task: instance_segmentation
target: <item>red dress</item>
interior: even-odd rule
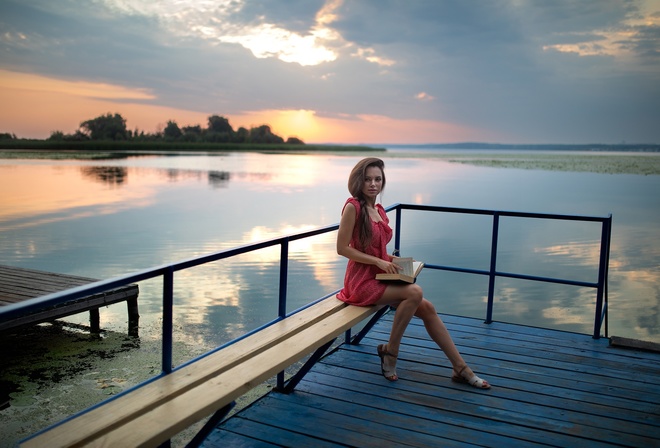
[[[338,299],[353,305],[363,306],[372,305],[381,298],[388,284],[375,279],[376,274],[383,272],[376,266],[357,262],[349,259],[346,270],[343,289],[337,295]],[[392,237],[392,230],[389,226],[389,220],[382,206],[378,203],[376,207],[381,218],[380,222],[371,221],[372,227],[372,238],[371,245],[364,252],[370,255],[386,260],[390,260],[386,247]],[[350,243],[350,247],[359,248],[358,235],[359,219],[356,223]],[[350,202],[355,206],[358,218],[360,213],[360,202],[354,198],[349,198],[344,206]]]

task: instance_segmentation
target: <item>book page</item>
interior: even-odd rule
[[[414,273],[413,268],[413,257],[395,257],[393,262],[402,268],[402,269],[397,272],[401,274],[412,277]]]

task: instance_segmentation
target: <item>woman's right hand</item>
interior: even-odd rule
[[[399,272],[402,268],[393,262],[391,262],[387,261],[382,259],[377,262],[377,267],[383,271],[388,274],[395,274]]]

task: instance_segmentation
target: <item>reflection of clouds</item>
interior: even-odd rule
[[[0,189],[4,194],[0,198],[0,231],[5,231],[94,216],[112,214],[135,208],[141,208],[154,204],[156,194],[163,183],[182,182],[191,180],[196,182],[207,178],[213,186],[229,181],[229,173],[217,171],[208,172],[196,169],[172,169],[112,166],[114,165],[91,166],[68,162],[47,161],[49,165],[43,164],[29,164],[4,167],[0,179]],[[264,180],[257,175],[257,181]]]
[[[645,269],[639,269],[632,270],[618,270],[610,276],[609,309],[610,318],[609,320],[610,334],[619,336],[630,337],[652,341],[660,342],[660,269],[655,268]]]
[[[310,155],[277,155],[273,154],[268,157],[247,157],[242,169],[249,173],[269,173],[270,177],[264,187],[274,189],[296,189],[302,186],[313,186],[325,184],[328,178],[345,178],[350,170],[338,169],[337,164],[328,163],[326,156],[316,154]],[[335,172],[331,171],[336,168]]]
[[[568,325],[572,325],[578,328],[583,328],[585,332],[591,332],[590,325],[593,325],[593,317],[595,312],[596,290],[589,288],[576,288],[566,287],[571,289],[553,291],[549,291],[547,304],[542,311],[543,317],[551,321],[554,328],[557,328]]]
[[[153,200],[154,188],[150,180],[134,179],[131,188],[108,188],[106,183],[88,182],[89,176],[77,175],[80,171],[78,166],[48,161],[53,165],[18,165],[9,170],[4,170],[0,179],[0,190],[3,194],[0,198],[0,223],[3,223],[2,231],[44,224],[66,220],[72,220],[92,215],[109,214],[135,207],[143,207]]]
[[[15,230],[60,222],[87,218],[95,216],[113,214],[130,209],[138,207],[145,207],[151,204],[147,199],[142,200],[135,200],[132,204],[121,203],[107,204],[91,210],[73,210],[63,211],[64,214],[54,213],[41,216],[35,218],[10,220],[3,222],[0,218],[0,232]]]
[[[627,229],[623,231],[621,227],[614,227],[608,277],[609,315],[609,334],[651,341],[660,343],[660,246],[648,242],[658,240],[660,234],[654,222],[640,229]]]
[[[573,308],[561,307],[548,307],[543,310],[543,318],[550,320],[555,322],[555,328],[557,324],[566,325],[566,324],[573,325],[584,325],[584,316],[575,314]]]
[[[314,278],[324,287],[333,288],[337,285],[332,267],[338,256],[336,252],[336,232],[329,232],[311,238],[307,238],[290,242],[289,247],[289,259],[307,263],[312,270]],[[315,229],[318,226],[306,225],[295,226],[285,225],[279,230],[270,229],[262,226],[258,226],[245,233],[242,240],[231,242],[230,247],[241,245],[250,244],[283,236],[295,234]],[[261,264],[280,264],[280,245],[253,252],[245,255],[252,263]]]
[[[498,288],[495,297],[495,302],[508,303],[510,304],[518,302],[520,299],[520,291],[516,288],[510,287],[506,287]],[[515,310],[515,314],[520,315],[530,310],[519,307]],[[484,296],[485,301],[488,302],[488,297]]]
[[[595,308],[596,293],[595,289],[574,287],[562,285],[545,284],[526,281],[511,281],[501,280],[508,285],[496,288],[494,311],[495,319],[511,322],[557,329],[566,329],[587,334],[591,333],[593,329],[593,319]]]
[[[240,285],[243,284],[243,279],[239,272],[232,270],[231,266],[214,264],[210,266],[204,266],[179,272],[175,281],[176,293],[178,298],[186,297],[177,308],[185,317],[186,322],[194,324],[204,323],[208,317],[206,310],[216,307],[240,307]]]
[[[183,322],[194,325],[205,324],[213,325],[208,319],[217,318],[213,313],[237,313],[243,316],[251,312],[249,307],[253,305],[250,298],[247,305],[245,295],[253,294],[255,289],[269,289],[273,296],[270,306],[276,307],[278,288],[277,278],[280,262],[280,246],[276,245],[177,273],[175,277],[176,316]],[[337,260],[335,245],[336,232],[329,233],[290,242],[289,247],[289,261],[295,260],[305,264],[304,271],[308,272],[326,290],[335,290],[339,284],[333,267]],[[243,234],[240,240],[206,243],[203,253],[211,253],[216,251],[260,242],[317,228],[317,226],[307,225],[293,226],[285,224],[279,229],[258,226]],[[223,323],[222,333],[236,337],[249,330],[244,323],[250,319],[236,319]],[[274,276],[264,277],[258,276],[259,272],[272,272]],[[273,281],[268,285],[266,280]]]
[[[637,241],[613,238],[608,278],[608,318],[609,334],[652,341],[660,341],[660,271],[657,264],[649,261],[657,258],[654,247],[640,248]],[[523,323],[528,321],[535,322],[534,313],[541,313],[544,327],[568,329],[591,334],[595,310],[596,288],[563,287],[547,284],[537,287],[520,282],[519,288],[513,287],[499,288],[496,293],[495,315]],[[575,273],[575,266],[586,266],[598,270],[600,241],[572,241],[568,243],[535,247],[534,252],[545,258],[559,257],[557,270],[564,266],[571,266]],[[523,257],[519,262],[526,267]],[[648,236],[641,241],[649,241]],[[647,251],[641,256],[641,251]]]
[[[580,261],[580,264],[591,266],[598,266],[600,258],[600,241],[572,241],[564,244],[560,244],[543,247],[535,247],[533,252],[548,256],[561,256],[576,261]]]

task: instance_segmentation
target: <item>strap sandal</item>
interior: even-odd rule
[[[468,378],[465,377],[464,372],[468,367],[466,364],[460,371],[457,376],[455,371],[451,378],[452,381],[459,383],[467,384],[473,387],[480,389],[490,389],[490,385],[487,381],[482,379],[472,372],[472,376]]]
[[[386,367],[385,362],[385,357],[393,358],[395,365],[397,358],[397,356],[390,353],[386,350],[386,344],[380,344],[377,348],[378,354],[381,360],[381,371],[383,376],[389,381],[394,381],[398,380],[398,376],[394,367]]]

